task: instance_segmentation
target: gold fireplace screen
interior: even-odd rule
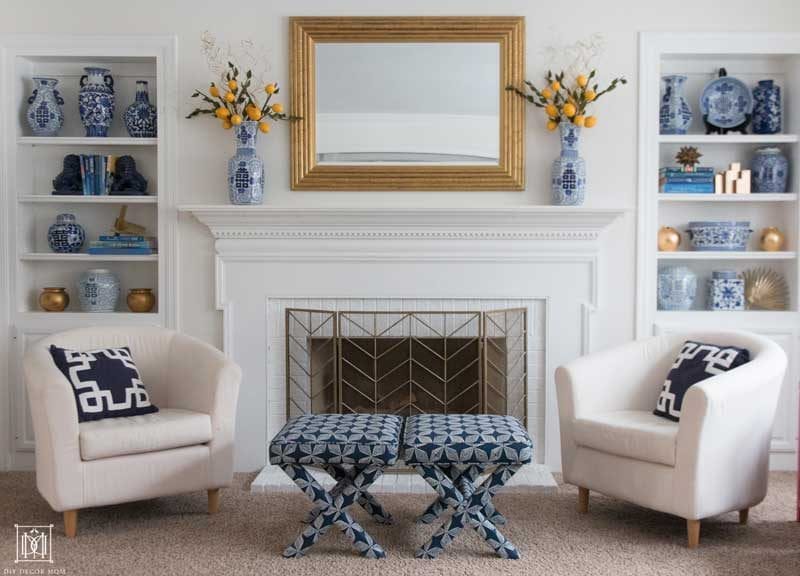
[[[527,309],[515,308],[489,311],[443,312],[334,311],[287,308],[285,321],[287,417],[311,413],[387,413],[405,415],[424,413],[478,413],[512,415],[526,423],[527,406]]]

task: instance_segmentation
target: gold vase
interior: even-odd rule
[[[136,288],[134,289],[130,289],[127,298],[127,305],[132,312],[139,313],[144,313],[149,312],[154,308],[156,300],[151,288]]]
[[[69,304],[70,301],[69,296],[64,287],[44,287],[41,292],[39,298],[39,304],[42,309],[49,312],[60,312],[65,310]]]
[[[783,249],[785,242],[785,236],[777,227],[768,227],[763,229],[760,241],[760,246],[763,251],[779,251]]]
[[[681,234],[675,229],[668,226],[662,226],[658,232],[658,249],[661,251],[676,251],[681,243]]]

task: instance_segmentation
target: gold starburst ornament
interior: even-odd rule
[[[745,283],[745,298],[748,309],[757,310],[786,310],[788,306],[788,289],[786,281],[783,275],[773,270],[766,268],[756,268],[744,271],[743,275]]]

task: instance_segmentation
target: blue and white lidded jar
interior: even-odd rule
[[[753,100],[754,100],[752,124],[754,133],[759,134],[772,134],[779,133],[782,127],[781,94],[780,87],[775,85],[773,80],[769,79],[759,81],[757,86],[753,90]]]
[[[49,227],[47,236],[50,249],[54,252],[59,253],[75,253],[79,252],[83,245],[85,240],[85,232],[82,226],[76,222],[75,215],[68,213],[63,213],[56,216],[56,222]]]
[[[240,205],[248,205],[259,204],[263,203],[264,187],[264,163],[256,153],[256,137],[258,130],[258,122],[252,121],[245,121],[235,127],[236,151],[234,156],[230,158],[228,165],[229,196],[231,204]]]
[[[82,274],[78,283],[78,292],[81,309],[86,312],[115,312],[120,294],[120,284],[118,278],[108,269],[90,269]]]
[[[671,311],[682,310],[690,310],[694,304],[697,290],[697,276],[692,270],[685,266],[671,266],[660,269],[658,273],[658,286],[657,297],[658,309]]]
[[[58,83],[57,79],[41,77],[33,77],[34,89],[28,100],[29,106],[26,113],[26,118],[32,133],[36,136],[56,136],[63,126],[64,120],[63,107],[64,101],[55,87]]]
[[[108,131],[113,119],[115,104],[114,83],[109,69],[98,67],[84,67],[86,74],[80,78],[79,103],[79,111],[81,120],[85,127],[87,137],[104,137],[108,135]]]
[[[664,84],[664,90],[661,96],[661,104],[659,110],[660,134],[686,134],[692,119],[692,111],[687,100],[683,95],[684,87],[687,77],[682,75],[669,75],[661,77]]]
[[[734,270],[713,271],[712,277],[708,282],[708,309],[716,311],[737,311],[745,309],[745,286],[744,280],[739,273]]]
[[[757,149],[751,166],[753,186],[753,193],[785,193],[787,190],[788,174],[788,160],[778,147],[767,147]]]

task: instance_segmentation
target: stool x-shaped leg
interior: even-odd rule
[[[514,475],[521,465],[498,465],[482,484],[467,496],[438,465],[430,464],[416,465],[417,472],[438,492],[440,498],[447,506],[451,506],[455,511],[451,518],[438,529],[427,543],[417,550],[416,557],[421,558],[436,558],[458,535],[466,525],[471,526],[494,550],[499,557],[510,559],[519,559],[519,554],[515,546],[503,536],[495,524],[484,513],[496,492]]]
[[[440,466],[440,468],[460,490],[464,498],[470,497],[476,489],[475,484],[479,477],[489,466],[482,464],[469,464],[465,465],[458,465]],[[423,513],[417,521],[426,524],[431,524],[447,510],[449,504],[439,496]],[[496,525],[503,525],[507,522],[504,516],[497,510],[490,499],[482,513]]]
[[[337,464],[327,464],[320,466],[338,483],[330,490],[329,494],[334,495],[338,494],[353,482],[358,473],[358,469],[353,466],[347,467]],[[365,489],[358,496],[356,501],[376,522],[384,524],[393,524],[393,518],[383,507],[377,499]],[[323,510],[322,506],[317,506],[310,511],[304,523],[310,524]]]
[[[286,557],[300,557],[332,526],[338,527],[351,541],[354,547],[364,556],[370,558],[384,558],[385,552],[350,514],[345,510],[366,494],[368,487],[378,479],[383,472],[383,467],[373,464],[355,467],[353,474],[342,478],[334,489],[329,494],[302,465],[291,463],[280,465],[284,471],[307,496],[316,504],[319,511],[310,523],[290,546],[282,553]]]

